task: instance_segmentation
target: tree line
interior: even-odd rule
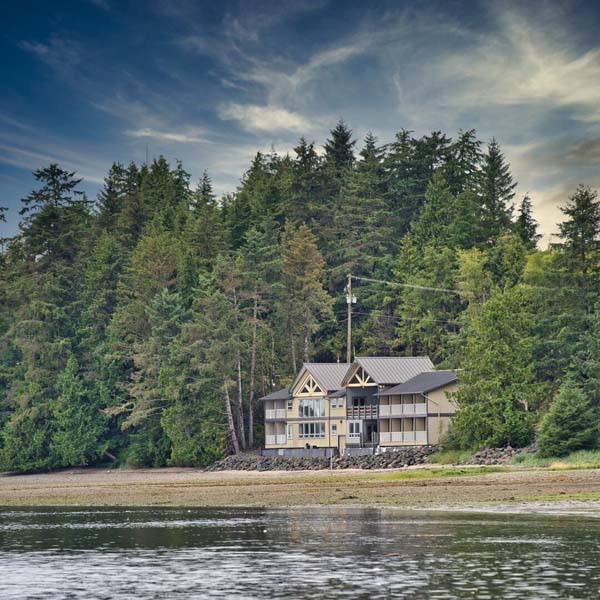
[[[331,131],[322,152],[302,137],[291,155],[257,153],[235,192],[217,199],[207,173],[194,185],[183,166],[160,157],[148,164],[112,165],[95,202],[80,191],[81,178],[55,164],[36,170],[37,188],[22,200],[20,233],[4,242],[0,266],[0,469],[23,471],[108,462],[135,466],[206,465],[226,454],[257,446],[263,441],[262,411],[257,398],[289,383],[304,360],[333,361],[345,359],[345,300],[343,289],[347,274],[385,282],[357,280],[354,290],[358,298],[353,319],[353,353],[363,355],[429,355],[437,366],[460,369],[459,410],[446,444],[461,447],[530,443],[537,433],[549,452],[593,445],[600,401],[600,317],[598,313],[600,205],[594,191],[581,185],[566,202],[559,228],[562,243],[544,252],[536,247],[539,239],[529,197],[516,198],[516,182],[496,140],[484,145],[472,129],[451,138],[439,131],[418,138],[404,129],[384,146],[368,133],[359,152],[349,126],[340,121]],[[565,427],[565,414],[577,415],[577,426]],[[453,292],[437,293],[420,288],[442,288]]]

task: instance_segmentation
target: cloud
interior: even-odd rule
[[[107,0],[90,0],[91,3],[98,8],[99,8],[105,11],[110,12],[111,8]]]
[[[64,73],[69,71],[81,62],[82,56],[82,51],[80,46],[75,42],[59,35],[54,35],[46,42],[42,42],[23,40],[19,43],[20,47],[34,56],[39,60],[55,70]]]
[[[237,121],[244,130],[251,131],[275,131],[286,130],[296,132],[306,132],[310,127],[309,121],[297,113],[292,112],[286,109],[275,106],[244,105],[236,103],[221,104],[218,108],[218,114],[221,119]]]
[[[193,143],[205,143],[209,141],[200,135],[204,133],[204,130],[198,128],[194,128],[184,132],[161,131],[150,128],[147,127],[128,131],[126,133],[129,137],[139,138],[151,138],[157,140],[168,142]]]

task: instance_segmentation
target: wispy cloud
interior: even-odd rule
[[[99,8],[105,11],[110,12],[111,8],[110,3],[106,0],[90,0],[91,3],[98,8]]]
[[[82,50],[79,44],[69,38],[59,35],[53,35],[48,41],[44,42],[24,40],[20,41],[20,47],[53,69],[60,72],[65,72],[81,62],[82,56]]]
[[[157,140],[168,142],[193,143],[207,143],[208,141],[204,136],[205,131],[203,129],[193,128],[186,131],[177,132],[173,131],[160,131],[148,127],[134,130],[129,130],[126,132],[128,136],[135,138],[150,138]]]
[[[296,132],[306,132],[310,127],[309,121],[297,113],[275,106],[244,105],[236,103],[227,103],[218,107],[218,114],[221,119],[237,121],[243,129],[250,131],[263,131],[267,132],[284,130]]]

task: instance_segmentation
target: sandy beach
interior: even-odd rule
[[[480,507],[529,503],[547,505],[564,503],[597,505],[600,500],[600,470],[533,470],[500,468],[437,468],[433,467],[382,471],[343,471],[249,472],[229,471],[208,473],[195,469],[75,469],[43,474],[0,476],[0,506],[84,505],[89,506],[139,506],[143,505],[186,506],[247,506],[284,507],[314,505],[337,505],[390,506],[418,509]]]

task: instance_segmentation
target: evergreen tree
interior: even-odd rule
[[[488,241],[494,242],[504,233],[510,232],[512,227],[511,218],[513,209],[512,202],[515,194],[514,190],[517,184],[513,180],[509,167],[496,140],[492,139],[485,154],[481,171],[481,191],[484,212],[483,217]]]
[[[302,224],[297,228],[288,225],[284,233],[282,260],[282,269],[284,289],[280,305],[283,319],[287,326],[293,371],[297,372],[300,356],[304,362],[308,362],[311,354],[311,340],[318,331],[323,321],[332,317],[331,308],[332,300],[323,287],[324,260],[317,246],[315,237],[306,225]]]
[[[539,454],[546,457],[563,456],[577,450],[593,447],[597,443],[598,433],[598,414],[592,407],[584,392],[571,381],[567,380],[561,387],[558,396],[542,420],[538,440]]]
[[[537,246],[537,242],[541,239],[541,235],[537,233],[538,225],[532,214],[532,205],[531,200],[527,194],[521,202],[518,210],[518,214],[516,222],[516,232],[521,238],[526,247],[532,250]]]

